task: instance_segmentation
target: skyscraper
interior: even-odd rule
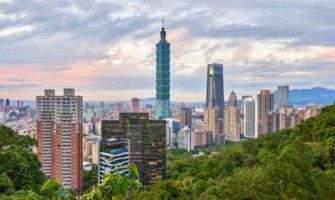
[[[235,106],[228,106],[224,111],[224,137],[225,141],[240,141],[241,125],[240,113],[240,109]]]
[[[258,113],[257,103],[256,99],[252,98],[246,98],[244,101],[244,119],[243,124],[244,122],[243,129],[243,133],[246,138],[257,138],[258,136],[258,127],[257,118],[258,116],[257,111]]]
[[[211,107],[215,106],[219,108],[219,118],[223,118],[224,114],[223,115],[224,109],[224,94],[223,73],[223,65],[214,63],[212,64],[208,64],[207,71],[207,88],[206,103],[206,107]]]
[[[4,99],[0,99],[0,106],[3,106],[4,104]]]
[[[224,137],[225,141],[240,141],[241,125],[241,113],[239,108],[238,107],[238,102],[236,94],[233,90],[229,96],[228,105],[224,110]]]
[[[232,91],[229,97],[228,102],[228,107],[237,107],[238,105],[238,100],[235,92],[233,91]]]
[[[243,95],[242,98],[241,107],[241,111],[243,115],[244,113],[244,103],[245,99],[249,98],[253,98],[252,97],[251,95]]]
[[[59,180],[65,188],[81,191],[83,184],[82,149],[82,96],[75,96],[75,92],[74,89],[64,89],[64,96],[55,96],[55,90],[46,89],[44,96],[36,96],[37,112],[37,139],[39,144],[37,148],[37,153],[42,164],[43,171],[46,175]]]
[[[184,126],[180,131],[178,135],[178,149],[187,149],[185,150],[189,151],[194,149],[194,131],[187,126]]]
[[[141,184],[152,184],[157,177],[165,178],[166,156],[166,143],[165,139],[166,135],[166,120],[149,120],[149,113],[120,113],[119,120],[102,120],[102,141],[106,143],[101,143],[100,155],[102,154],[106,155],[115,153],[114,154],[121,157],[126,160],[120,164],[117,159],[115,160],[112,159],[111,162],[115,162],[115,164],[121,165],[129,163],[134,163],[138,168],[140,175]],[[102,158],[100,161],[100,173],[106,162]],[[107,169],[107,172],[112,170],[115,165],[109,163],[110,169]],[[123,157],[127,154],[129,154],[128,160]],[[119,172],[125,172],[122,167]],[[129,143],[124,142],[127,139]],[[124,153],[121,155],[120,150]]]
[[[185,128],[183,127],[188,126],[191,130],[192,128],[192,110],[189,108],[181,108],[180,111],[180,124],[181,128]]]
[[[281,109],[283,107],[288,105],[289,101],[289,86],[278,86],[278,88],[276,92],[276,104],[277,110]]]
[[[217,107],[206,107],[204,113],[204,130],[211,133],[213,137],[213,142],[216,144],[220,144],[221,140],[220,142],[219,124],[219,119],[218,121],[219,115],[219,108]]]
[[[131,112],[139,112],[140,106],[140,99],[137,98],[135,97],[131,99]]]
[[[272,131],[272,127],[271,130],[268,126],[267,122],[268,122],[267,118],[269,113],[274,110],[274,98],[271,92],[271,90],[262,90],[261,89],[260,94],[257,95],[258,111],[258,134],[261,135],[269,131]]]
[[[162,29],[160,33],[160,40],[156,45],[156,105],[155,114],[156,118],[160,119],[164,119],[169,117],[172,115],[170,103],[170,43],[167,42],[166,37],[166,32],[164,26],[164,20],[163,23]]]

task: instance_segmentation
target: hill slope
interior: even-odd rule
[[[333,199],[335,192],[335,151],[335,105],[324,108],[319,116],[307,120],[292,129],[279,131],[274,133],[268,133],[257,139],[247,141],[229,146],[222,146],[207,150],[209,152],[216,151],[215,154],[193,158],[190,153],[176,150],[172,151],[167,157],[168,162],[167,179],[145,188],[142,192],[133,194],[135,199]]]

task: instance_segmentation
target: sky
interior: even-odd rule
[[[318,86],[335,89],[335,0],[221,0],[175,0],[128,0],[124,1],[118,0],[0,0],[0,98],[32,100],[39,95],[43,95],[44,89],[49,88],[56,89],[56,93],[61,95],[63,88],[76,88],[76,95],[82,95],[85,100],[114,101],[127,100],[133,97],[155,97],[155,45],[159,40],[159,33],[162,26],[161,19],[165,18],[165,28],[167,32],[167,39],[171,45],[171,101],[194,102],[205,101],[207,63],[223,63],[224,69],[225,99],[233,89],[239,97],[249,94],[254,95],[261,89],[275,90],[278,85],[288,85],[292,88],[310,88]]]

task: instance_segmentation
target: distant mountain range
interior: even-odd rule
[[[290,104],[295,105],[306,105],[310,103],[319,104],[327,104],[325,105],[333,104],[335,100],[335,90],[332,90],[321,87],[314,87],[316,88],[306,89],[296,89],[290,90],[289,101],[290,99]]]

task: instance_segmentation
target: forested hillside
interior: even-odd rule
[[[144,189],[141,193],[134,194],[135,199],[256,199],[335,199],[335,172],[334,168],[335,154],[335,105],[324,108],[321,115],[309,119],[292,129],[269,133],[257,139],[243,142],[226,147],[219,147],[216,153],[195,158],[189,153],[176,151],[167,157],[174,160],[168,162],[168,178]]]

